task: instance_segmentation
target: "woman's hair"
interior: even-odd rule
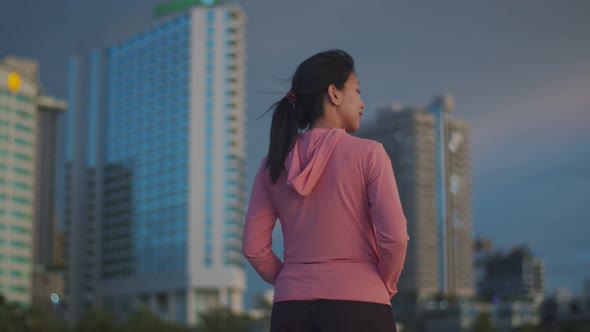
[[[323,102],[329,86],[333,84],[338,89],[343,89],[345,84],[349,77],[354,71],[354,61],[349,54],[341,50],[330,50],[313,55],[298,66],[292,79],[291,89],[282,99],[271,106],[268,111],[273,110],[268,157],[266,166],[269,170],[271,182],[275,184],[284,169],[284,164],[287,156],[294,144],[299,131],[309,127],[324,114]]]

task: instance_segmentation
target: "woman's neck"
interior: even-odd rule
[[[329,116],[330,112],[326,112],[326,114],[322,117],[316,120],[310,127],[310,129],[319,128],[341,128],[342,126],[341,122],[339,118],[335,116]]]

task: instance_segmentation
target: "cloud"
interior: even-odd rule
[[[587,129],[590,125],[590,69],[587,64],[583,66],[574,66],[551,81],[507,103],[499,103],[496,110],[487,114],[481,114],[472,120],[472,143],[475,165],[475,172],[481,174],[495,171],[501,169],[503,165],[513,165],[519,161],[529,159],[533,154],[537,157],[549,154],[555,154],[550,149],[565,150],[572,146],[590,143],[590,134]]]

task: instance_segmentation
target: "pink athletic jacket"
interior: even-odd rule
[[[397,291],[396,287],[405,259],[408,238],[406,218],[403,213],[390,159],[380,143],[370,140],[353,137],[341,129],[315,128],[299,135],[285,165],[287,172],[283,172],[277,183],[271,184],[265,158],[260,165],[254,181],[245,223],[242,252],[263,280],[275,286],[274,301],[326,299],[345,300],[390,304],[390,299]],[[284,240],[284,263],[272,252],[272,233],[277,217],[281,223]]]

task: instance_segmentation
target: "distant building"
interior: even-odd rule
[[[492,314],[494,325],[501,330],[513,330],[520,327],[529,325],[536,326],[539,324],[540,320],[539,306],[535,303],[528,301],[500,301],[495,304]]]
[[[590,309],[590,279],[588,279],[584,281],[583,286],[583,292],[582,296],[586,309],[587,307],[589,311]]]
[[[220,306],[239,312],[243,310],[243,294],[246,285],[241,243],[246,197],[245,164],[245,14],[238,5],[210,6],[216,2],[181,1],[158,6],[155,11],[158,16],[151,25],[116,40],[81,51],[69,61],[69,108],[67,112],[67,135],[65,155],[64,223],[66,227],[66,290],[67,320],[74,322],[93,306],[123,316],[143,305],[164,319],[189,325],[197,324],[201,314]]]
[[[40,264],[47,264],[51,262],[51,248],[53,244],[53,231],[55,223],[54,176],[55,172],[56,124],[57,114],[66,108],[65,102],[43,94],[43,89],[39,79],[39,64],[35,60],[10,56],[0,61],[0,292],[10,301],[29,306],[35,294],[33,279],[34,267]],[[50,251],[47,256],[43,250]]]
[[[584,301],[584,294],[574,297],[569,289],[565,288],[559,288],[554,293],[549,295],[543,302],[540,309],[541,323],[541,327],[545,330],[559,331],[568,329],[574,327],[576,331],[590,331],[590,307]]]
[[[362,127],[356,135],[381,142],[392,161],[403,209],[408,221],[409,242],[405,265],[398,285],[399,297],[412,297],[419,302],[439,295],[457,297],[468,297],[474,294],[473,281],[472,212],[470,127],[468,123],[452,116],[453,100],[448,95],[436,99],[426,107],[401,107],[395,106],[379,109],[376,121]]]
[[[486,300],[496,301],[500,299],[512,299],[529,300],[539,304],[544,295],[544,263],[540,258],[534,257],[530,250],[524,246],[513,248],[509,253],[496,252],[489,256],[483,263],[483,277],[479,282],[477,286],[478,294]]]
[[[486,303],[472,302],[463,300],[459,303],[450,303],[442,301],[439,303],[433,303],[430,308],[422,312],[418,326],[418,329],[425,332],[437,332],[441,331],[450,332],[455,332],[474,331],[472,328],[481,315],[487,315],[490,324],[494,325],[492,313],[494,309],[492,304]]]
[[[493,253],[493,246],[492,241],[482,236],[477,236],[474,242],[474,285],[479,285],[484,281],[486,274],[486,262],[489,260]]]

